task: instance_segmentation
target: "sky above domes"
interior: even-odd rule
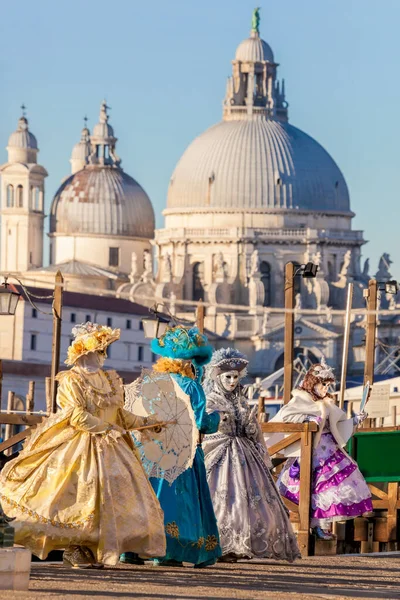
[[[105,97],[111,107],[110,120],[118,138],[118,151],[124,170],[137,180],[151,198],[159,227],[164,223],[161,213],[166,204],[168,184],[176,163],[190,142],[211,125],[221,120],[226,81],[237,46],[250,32],[252,11],[256,3],[248,0],[154,1],[120,0],[114,4],[101,0],[59,2],[23,0],[10,4],[3,15],[0,40],[2,89],[0,100],[0,163],[6,162],[6,141],[16,127],[22,102],[26,104],[30,130],[37,138],[40,151],[38,161],[50,172],[46,182],[46,207],[48,212],[52,197],[70,168],[69,160],[72,148],[79,140],[85,114],[89,117],[88,125],[91,130],[98,119],[98,104]],[[352,228],[365,230],[364,258],[371,257],[371,274],[376,272],[380,253],[389,252],[393,261],[392,274],[400,279],[400,253],[397,240],[400,216],[397,182],[400,126],[397,113],[400,102],[398,23],[400,19],[400,2],[396,0],[337,0],[333,2],[286,0],[285,4],[265,2],[261,10],[261,35],[270,45],[279,64],[279,78],[285,77],[290,122],[315,138],[329,152],[340,168],[349,186],[352,210],[357,214]]]

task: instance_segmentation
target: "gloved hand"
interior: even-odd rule
[[[245,430],[247,437],[251,439],[256,438],[258,433],[259,429],[257,418],[257,406],[255,406],[248,412],[245,425]]]
[[[353,417],[353,424],[356,426],[358,426],[368,418],[368,413],[364,411],[361,412]]]

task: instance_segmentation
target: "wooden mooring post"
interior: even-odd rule
[[[58,271],[55,278],[55,286],[53,304],[53,330],[52,351],[51,374],[51,401],[50,412],[55,413],[57,408],[56,402],[57,390],[57,383],[56,376],[59,370],[60,356],[61,327],[62,319],[63,282],[64,283],[63,277],[60,271]]]
[[[342,410],[344,407],[344,399],[346,386],[347,368],[348,363],[349,343],[350,338],[351,316],[351,312],[353,297],[353,292],[354,286],[353,282],[348,284],[347,297],[346,309],[345,318],[345,323],[343,341],[343,349],[342,364],[341,377],[339,397],[339,406]]]
[[[1,358],[0,360],[0,411],[1,413],[2,401],[2,393],[3,375],[3,364]]]
[[[35,381],[29,381],[28,393],[26,396],[26,412],[29,414],[33,412],[34,408],[35,385]]]
[[[15,397],[15,394],[12,390],[8,392],[7,407],[7,414],[13,413],[12,412],[14,408]],[[14,429],[14,425],[10,423],[7,423],[5,429],[5,434],[4,439],[6,442],[9,438],[13,437]],[[11,447],[5,451],[6,456],[7,455],[11,455],[12,451]]]
[[[196,325],[200,332],[200,333],[204,333],[204,323],[205,315],[204,306],[202,300],[200,300],[197,306],[196,313]]]
[[[294,342],[294,314],[295,300],[294,287],[295,267],[294,263],[290,262],[285,265],[285,276],[284,293],[285,305],[284,328],[284,390],[283,399],[285,405],[290,401],[292,389],[293,379]]]
[[[372,387],[374,380],[375,344],[376,342],[376,328],[377,316],[376,312],[377,308],[377,299],[378,289],[376,280],[370,280],[368,285],[367,302],[366,301],[367,309],[366,344],[365,368],[364,371],[364,386],[368,380]]]

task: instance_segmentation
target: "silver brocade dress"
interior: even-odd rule
[[[295,536],[285,507],[273,480],[269,468],[271,464],[258,423],[255,419],[250,420],[250,408],[246,400],[241,396],[240,388],[231,393],[215,391],[207,395],[207,412],[217,411],[221,413],[220,427],[217,433],[206,436],[203,445],[208,482],[217,519],[223,556],[232,553],[240,557],[259,557],[292,561],[301,556]]]

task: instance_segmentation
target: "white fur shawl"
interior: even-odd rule
[[[269,422],[302,423],[308,417],[320,417],[321,421],[318,431],[314,437],[314,448],[318,445],[327,419],[329,416],[329,428],[333,436],[340,447],[344,447],[353,433],[354,427],[352,418],[347,418],[345,413],[339,408],[329,399],[314,401],[312,396],[307,392],[303,390],[295,389],[292,394],[292,398],[288,404],[282,407],[274,418]],[[278,434],[265,434],[266,443],[268,447],[280,441],[289,434]],[[298,456],[300,447],[299,442],[290,446],[285,453],[286,456]]]

